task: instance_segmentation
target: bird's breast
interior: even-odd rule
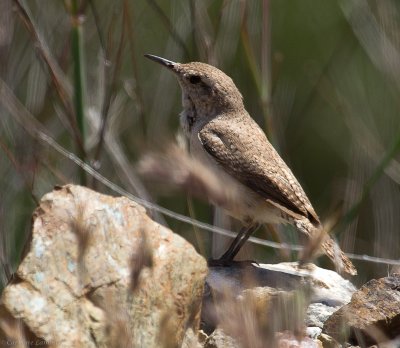
[[[193,128],[193,126],[196,120],[195,113],[187,110],[185,110],[180,113],[180,124],[183,131],[186,137],[190,138],[190,135]]]

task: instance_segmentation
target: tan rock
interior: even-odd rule
[[[341,342],[342,342],[348,337],[349,342],[353,344],[370,345],[387,341],[394,338],[399,335],[400,331],[400,275],[397,275],[370,281],[353,294],[350,303],[344,306],[333,314],[324,324],[324,332]]]
[[[160,347],[160,340],[167,339],[174,345],[180,344],[188,331],[197,332],[204,281],[207,273],[206,262],[189,243],[166,228],[152,221],[141,206],[124,197],[116,198],[100,194],[83,187],[67,185],[44,196],[33,217],[32,239],[27,253],[17,271],[17,280],[6,287],[2,296],[2,302],[6,310],[12,317],[20,319],[33,334],[59,347],[103,347],[132,345],[139,347]],[[5,319],[1,316],[1,326]]]
[[[205,340],[204,347],[205,348],[241,348],[241,347],[233,338],[229,336],[221,329],[217,329]]]
[[[328,335],[323,333],[321,333],[318,338],[318,339],[321,343],[323,348],[340,348],[342,347],[338,342]]]

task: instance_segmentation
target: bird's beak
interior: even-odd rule
[[[151,54],[145,54],[144,56],[149,59],[154,61],[166,67],[171,70],[175,71],[175,69],[177,66],[179,64],[174,62],[161,57],[156,56]]]

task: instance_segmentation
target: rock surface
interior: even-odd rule
[[[276,345],[273,345],[277,348],[323,348],[322,344],[321,342],[317,340],[313,340],[307,337],[295,337],[292,333],[288,332],[284,332],[282,333],[277,333],[276,338]]]
[[[207,337],[204,343],[204,348],[241,348],[237,342],[231,337],[227,335],[220,329],[216,329],[211,335]]]
[[[215,328],[219,328],[246,346],[255,346],[276,340],[275,332],[294,332],[299,337],[304,337],[307,333],[312,339],[299,340],[299,346],[317,346],[321,343],[314,339],[320,334],[325,320],[341,306],[349,302],[353,293],[356,289],[352,284],[333,271],[325,270],[311,264],[301,268],[295,263],[283,263],[276,265],[263,264],[259,265],[238,262],[236,266],[226,267],[211,267],[207,278],[205,296],[203,301],[202,320],[202,326],[205,331],[211,333]],[[290,345],[291,339],[286,340],[283,335],[279,340]]]
[[[166,228],[152,221],[141,206],[125,198],[116,198],[100,194],[79,186],[65,185],[44,196],[33,217],[32,239],[28,251],[18,269],[14,280],[5,289],[1,298],[3,307],[0,315],[2,320],[1,339],[18,339],[18,337],[6,337],[14,332],[3,325],[11,317],[21,320],[26,330],[34,336],[58,347],[120,347],[125,346],[148,347],[159,347],[160,340],[173,346],[180,345],[184,337],[192,336],[198,329],[204,280],[207,273],[206,262],[189,243]]]
[[[319,335],[318,339],[321,343],[323,348],[340,348],[343,346],[341,345],[331,337],[328,335],[323,333]],[[345,348],[349,348],[351,347],[347,347]]]
[[[313,264],[308,264],[301,268],[299,266],[297,262],[285,262],[285,263],[261,265],[262,268],[272,271],[279,272],[289,275],[289,274],[309,280],[312,290],[310,301],[312,303],[322,303],[332,307],[341,306],[348,303],[350,300],[352,295],[356,290],[355,286],[349,281],[345,279],[336,272],[319,267]]]
[[[289,332],[280,332],[276,333],[273,341],[261,341],[245,342],[244,345],[239,344],[237,340],[227,335],[224,331],[220,329],[216,329],[210,336],[208,336],[204,343],[204,348],[245,348],[243,347],[260,348],[270,347],[279,348],[323,348],[322,343],[317,340],[313,340],[307,337],[296,337]]]
[[[342,307],[327,320],[324,325],[324,332],[325,332],[342,343],[349,335],[349,342],[353,344],[370,345],[377,343],[381,343],[395,338],[400,335],[400,274],[395,274],[389,277],[369,281],[355,293],[353,295],[350,303]]]

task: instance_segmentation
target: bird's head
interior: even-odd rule
[[[198,116],[213,116],[220,112],[236,110],[243,108],[243,99],[241,94],[235,85],[232,79],[220,70],[213,66],[203,63],[198,62],[182,63],[178,63],[156,56],[147,54],[146,57],[162,65],[175,73],[182,90],[182,94],[183,108],[188,109],[194,107]]]

